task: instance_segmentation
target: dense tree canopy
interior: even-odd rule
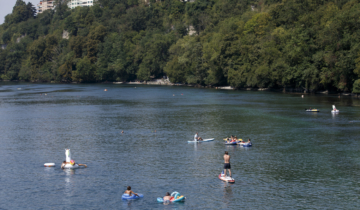
[[[193,2],[184,2],[177,0],[148,1],[138,0],[98,0],[93,7],[80,7],[70,10],[63,1],[56,1],[56,7],[36,16],[36,10],[31,3],[26,4],[23,0],[17,0],[12,12],[5,17],[5,22],[0,27],[0,43],[8,46],[0,51],[0,80],[56,81],[61,82],[87,82],[149,80],[167,75],[172,82],[206,85],[230,85],[238,88],[247,87],[302,88],[308,90],[326,90],[360,92],[360,0],[354,0],[219,0],[197,0]],[[69,33],[69,40],[62,37],[64,31]]]

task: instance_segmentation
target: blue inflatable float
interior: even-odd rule
[[[130,196],[127,194],[123,194],[122,197],[123,200],[136,199],[143,198],[143,194],[138,194],[138,196],[137,196],[134,194]]]
[[[176,192],[171,193],[171,197],[170,202],[176,202],[185,201],[185,199],[186,197],[175,191]],[[164,202],[163,198],[159,197],[157,199],[158,202]]]
[[[251,147],[252,145],[252,143],[250,142],[248,143],[243,143],[242,146],[245,147]]]
[[[235,141],[233,142],[225,142],[225,145],[237,145],[237,142]]]

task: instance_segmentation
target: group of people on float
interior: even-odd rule
[[[249,138],[247,142],[244,141],[243,142],[241,138],[240,140],[235,136],[231,135],[231,137],[226,139],[228,140],[227,141],[228,143],[237,142],[238,144],[243,143],[250,143],[251,141]]]

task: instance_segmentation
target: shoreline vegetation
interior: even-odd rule
[[[348,96],[352,96],[358,98],[358,94],[349,92],[332,92],[327,90],[325,91],[314,91],[310,92],[310,91],[299,88],[261,88],[250,88],[252,87],[244,88],[236,88],[229,86],[203,86],[196,84],[170,83],[172,82],[160,79],[159,80],[149,81],[140,81],[118,82],[109,82],[107,81],[99,83],[91,83],[94,84],[103,84],[126,85],[142,85],[165,86],[179,86],[199,88],[206,88],[220,90],[244,91],[264,91],[284,93],[301,94],[305,95],[310,94],[329,95]],[[69,83],[59,82],[39,82],[31,81],[31,83],[40,84],[44,83],[55,84],[87,84],[85,83],[73,82]],[[12,83],[21,82],[29,82],[22,80],[23,81],[15,80],[11,81],[9,80],[0,81],[0,87],[2,82],[8,82]]]
[[[22,0],[16,0],[12,13],[7,15],[4,22],[0,27],[0,81],[17,80],[59,83],[90,83],[144,81],[148,84],[158,83],[153,81],[158,78],[168,78],[171,83],[202,87],[218,87],[218,89],[275,90],[310,93],[320,92],[331,93],[360,93],[360,0],[330,0],[326,1],[300,0],[193,0],[189,1],[173,0],[97,0],[92,7],[77,7],[73,9],[68,8],[67,1],[54,0],[54,8],[37,15],[35,6]]]

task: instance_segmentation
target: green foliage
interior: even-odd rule
[[[24,0],[17,0],[12,12],[5,17],[5,23],[0,26],[1,44],[7,44],[6,49],[0,51],[0,78],[4,80],[18,80],[80,82],[147,80],[167,75],[172,82],[206,85],[230,85],[238,88],[247,87],[304,88],[310,90],[328,89],[342,91],[358,91],[360,74],[360,2],[356,0],[349,1],[279,0],[246,0],[242,1],[224,0],[197,0],[193,2],[184,2],[177,0],[152,1],[148,3],[136,0],[100,0],[91,7],[80,7],[70,10],[65,2],[60,0],[55,1],[55,10],[48,10],[34,17],[36,10],[31,3],[25,4]],[[70,39],[62,39],[63,31],[69,32]],[[189,37],[188,32],[195,34]]]
[[[360,79],[359,79],[355,81],[353,85],[353,89],[352,92],[357,94],[360,93]]]
[[[85,57],[83,58],[78,60],[78,61],[76,65],[76,70],[72,72],[72,80],[78,82],[91,82],[95,81],[95,67],[87,57]]]

